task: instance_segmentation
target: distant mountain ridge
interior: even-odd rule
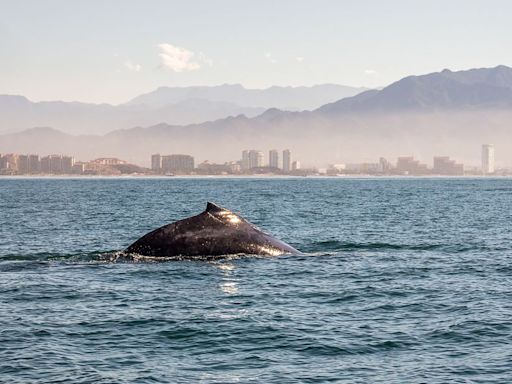
[[[14,132],[38,126],[50,126],[70,134],[104,134],[110,131],[137,126],[147,126],[163,123],[174,125],[184,125],[200,123],[243,114],[249,117],[257,116],[268,108],[282,108],[286,105],[290,110],[312,109],[347,96],[352,96],[367,89],[328,84],[310,87],[273,87],[261,90],[247,89],[239,85],[226,85],[206,87],[188,87],[178,88],[162,87],[152,92],[137,97],[127,103],[118,105],[55,101],[32,102],[24,96],[10,95],[0,95],[0,133]]]
[[[439,72],[418,76],[408,76],[380,90],[372,90],[322,106],[316,112],[323,113],[370,112],[390,112],[402,110],[446,109],[463,108],[487,108],[491,107],[504,108],[512,106],[512,68],[503,65],[493,68],[484,68],[453,72],[447,69]]]
[[[48,101],[42,102],[33,102],[22,96],[0,95],[0,133],[14,132],[38,126],[49,126],[73,134],[104,134],[113,130],[131,127],[137,125],[148,126],[164,122],[177,125],[183,125],[220,119],[228,116],[242,114],[252,117],[264,112],[264,108],[244,107],[233,103],[220,101],[212,101],[200,99],[188,99],[158,107],[150,107],[137,105],[131,106],[115,106],[107,104],[93,104],[77,102]]]
[[[157,107],[182,100],[193,98],[199,98],[211,101],[221,101],[234,103],[239,105],[262,108],[276,108],[286,110],[309,110],[317,108],[327,103],[347,97],[353,96],[369,89],[362,87],[358,88],[333,84],[320,84],[322,85],[290,87],[274,86],[264,89],[248,89],[239,84],[225,84],[217,86],[166,87],[161,87],[149,93],[138,96],[126,103],[125,105],[143,105]]]

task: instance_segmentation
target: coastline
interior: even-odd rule
[[[154,179],[158,180],[187,179],[273,179],[278,180],[287,179],[291,180],[296,179],[304,180],[305,179],[338,179],[342,180],[359,179],[388,179],[392,180],[397,179],[466,179],[503,179],[512,178],[512,175],[460,175],[456,176],[444,175],[310,175],[306,176],[288,175],[272,175],[178,175],[173,176],[151,175],[0,175],[0,180],[5,179],[28,179],[32,180],[37,179],[53,179],[57,180],[62,179],[68,180],[73,179],[77,180],[130,179]]]

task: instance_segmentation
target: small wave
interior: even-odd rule
[[[368,251],[387,251],[391,250],[402,251],[431,251],[435,250],[448,253],[460,253],[474,251],[502,251],[508,249],[503,247],[491,247],[480,244],[444,244],[434,243],[430,244],[426,243],[420,244],[397,244],[382,242],[370,242],[366,243],[346,242],[334,240],[314,242],[310,246],[303,247],[304,251],[311,253],[321,252],[325,254],[341,252]]]
[[[283,258],[286,257],[296,257],[293,255],[285,254],[287,255],[274,256],[251,254],[237,254],[215,255],[198,255],[192,256],[188,255],[168,256],[143,256],[145,255],[127,253],[123,251],[118,251],[109,255],[109,262],[130,263],[160,263],[165,262],[188,261],[196,261],[216,263],[217,262],[223,262],[232,260],[249,259],[265,259],[277,257]],[[307,255],[302,254],[298,257]]]
[[[45,252],[29,254],[7,254],[0,257],[0,262],[73,262],[98,262],[107,261],[117,252],[113,251],[99,252],[86,252],[64,253],[60,254],[56,253]]]
[[[222,262],[248,258],[268,258],[271,256],[261,255],[239,254],[216,255],[180,256],[163,257],[159,256],[146,256],[138,254],[126,253],[127,252],[116,250],[118,251],[101,251],[89,252],[67,253],[63,254],[46,252],[29,254],[8,254],[0,257],[0,263],[18,264],[37,263],[45,264],[54,262],[73,263],[157,263],[183,261]],[[284,255],[280,257],[286,257],[291,255]]]

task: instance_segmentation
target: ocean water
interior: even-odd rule
[[[317,383],[512,383],[512,179],[346,179],[342,178],[252,179],[0,179],[0,383]],[[157,262],[115,261],[114,255],[149,230],[202,211],[209,200],[241,213],[245,218],[304,252],[303,256],[265,257],[228,257],[222,260]]]

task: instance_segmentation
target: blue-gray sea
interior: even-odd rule
[[[512,179],[346,178],[234,179],[212,178],[171,178],[161,179],[0,179],[0,383],[407,383],[512,383]],[[151,229],[201,212],[210,200],[242,214],[245,218],[305,253],[300,256],[268,257],[229,257],[221,260],[150,262],[115,260],[117,252]]]

